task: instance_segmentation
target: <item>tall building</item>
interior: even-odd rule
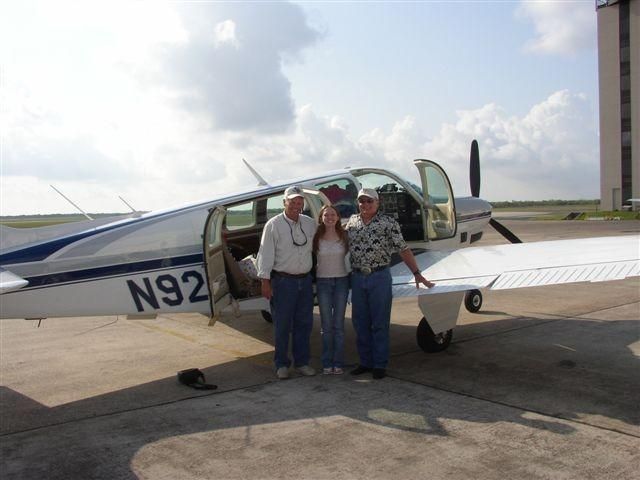
[[[600,153],[600,173],[601,209],[606,210],[620,209],[630,198],[640,198],[640,0],[596,0],[598,34]]]

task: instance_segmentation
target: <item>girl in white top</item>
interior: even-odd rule
[[[316,278],[317,294],[322,326],[321,331],[323,348],[322,353],[323,374],[343,374],[344,347],[344,319],[349,287],[349,274],[346,267],[345,258],[348,251],[348,237],[340,222],[340,216],[335,207],[326,205],[320,211],[317,230],[313,240],[313,251],[317,256]]]

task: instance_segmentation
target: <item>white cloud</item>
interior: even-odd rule
[[[443,125],[435,135],[425,130],[414,116],[400,117],[389,132],[378,128],[356,138],[343,117],[318,115],[310,105],[294,107],[289,82],[282,69],[283,62],[298,60],[302,51],[321,36],[308,26],[301,8],[288,4],[186,3],[178,16],[173,10],[136,2],[121,9],[68,8],[43,6],[35,16],[27,5],[12,20],[0,19],[0,45],[3,61],[0,119],[1,144],[0,159],[0,214],[53,213],[73,211],[48,185],[52,183],[89,212],[125,211],[118,194],[139,209],[150,210],[203,199],[256,183],[240,160],[245,157],[269,180],[307,175],[345,166],[368,165],[393,169],[402,175],[414,177],[413,158],[430,158],[442,164],[451,176],[458,193],[466,193],[469,144],[473,137],[479,139],[483,166],[483,194],[490,199],[515,199],[597,197],[597,137],[592,127],[594,115],[583,96],[561,91],[531,107],[527,115],[515,118],[495,103],[457,113],[457,122]]]
[[[596,15],[593,1],[548,1],[542,2],[522,1],[517,11],[517,16],[532,21],[536,32],[536,37],[528,42],[524,47],[526,51],[538,53],[559,54],[565,55],[572,54],[584,49],[594,49],[596,45]]]
[[[235,131],[283,132],[292,125],[295,108],[291,95],[290,83],[282,71],[283,61],[298,57],[303,49],[311,45],[319,38],[320,34],[308,26],[301,7],[286,3],[272,3],[268,5],[233,3],[186,3],[179,7],[184,28],[188,33],[188,40],[183,43],[166,43],[160,51],[161,74],[155,79],[156,83],[174,90],[182,107],[194,115],[201,115],[216,129]]]
[[[0,56],[2,60],[0,127],[2,134],[0,161],[2,189],[0,211],[4,214],[48,209],[57,202],[30,204],[37,191],[47,199],[54,195],[48,183],[59,185],[88,210],[103,211],[121,206],[117,194],[136,199],[135,205],[145,209],[169,206],[176,200],[208,197],[219,187],[237,186],[230,160],[239,160],[243,152],[239,132],[282,131],[295,128],[295,111],[288,81],[282,72],[283,62],[297,59],[302,49],[316,40],[319,35],[307,26],[302,10],[293,4],[253,5],[210,3],[178,4],[180,13],[166,5],[141,3],[86,7],[72,3],[29,2],[15,5],[0,20]],[[16,182],[25,183],[35,189],[30,196]]]
[[[236,36],[236,26],[234,20],[225,20],[225,21],[217,23],[214,28],[214,44],[218,49],[226,44],[230,45],[237,49],[240,45],[238,40]]]
[[[158,142],[149,161],[136,161],[127,172],[129,176],[126,180],[110,177],[105,171],[103,178],[94,173],[81,182],[71,177],[60,178],[56,185],[87,211],[123,211],[123,206],[116,196],[121,195],[139,209],[167,208],[177,204],[204,199],[256,183],[240,160],[244,157],[269,181],[298,177],[347,166],[367,165],[391,169],[414,181],[418,180],[411,161],[415,158],[429,158],[444,167],[451,179],[457,196],[468,195],[468,161],[470,142],[474,137],[479,140],[482,172],[482,197],[494,200],[564,198],[598,198],[598,159],[597,136],[590,126],[593,115],[584,96],[560,90],[534,106],[522,117],[509,116],[499,105],[488,104],[475,110],[458,111],[456,123],[444,124],[436,135],[430,138],[412,116],[399,120],[389,133],[377,128],[359,138],[354,138],[340,117],[319,117],[309,105],[299,108],[293,131],[279,135],[256,135],[240,133],[213,133],[199,130],[197,123],[185,121],[183,128],[164,142]],[[55,212],[73,210],[58,201],[57,196],[48,186],[50,176],[31,171],[19,177],[2,174],[2,214],[42,211]],[[23,187],[29,184],[28,195]]]
[[[596,133],[592,125],[593,114],[584,95],[571,93],[565,90],[554,93],[545,100],[533,106],[523,118],[509,116],[498,106],[490,104],[476,110],[457,112],[458,120],[455,124],[444,125],[436,136],[423,147],[432,154],[434,160],[441,160],[458,189],[468,191],[468,160],[470,139],[475,138],[479,140],[482,177],[482,197],[495,200],[567,198],[597,198],[599,194],[599,157]]]

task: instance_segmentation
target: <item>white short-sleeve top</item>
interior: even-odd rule
[[[320,239],[318,244],[316,278],[325,278],[344,277],[348,275],[345,263],[345,257],[347,250],[344,244],[338,240],[326,240]]]

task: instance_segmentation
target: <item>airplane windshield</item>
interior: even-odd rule
[[[423,241],[425,237],[422,214],[422,207],[414,197],[415,193],[422,191],[418,187],[404,179],[378,172],[364,171],[356,176],[363,187],[376,189],[379,196],[379,208],[381,212],[396,219],[400,225],[403,236],[408,241]]]
[[[412,182],[408,181],[405,180],[407,184],[409,184],[422,198],[423,191],[422,193],[422,188]]]

